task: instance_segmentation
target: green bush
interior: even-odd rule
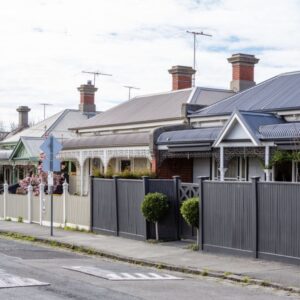
[[[191,226],[198,228],[199,226],[199,198],[195,198],[190,198],[184,201],[181,206],[180,211],[182,216],[187,223]]]
[[[167,201],[167,196],[161,193],[148,193],[144,198],[141,209],[144,216],[149,222],[157,222],[161,220],[167,212],[169,208],[168,199]]]
[[[155,224],[155,232],[157,242],[159,240],[158,221],[160,221],[166,214],[169,208],[169,206],[167,196],[161,193],[148,193],[144,198],[144,200],[141,207],[142,212],[145,218],[150,222],[154,222]]]
[[[115,175],[121,178],[126,179],[140,179],[144,176],[147,176],[151,178],[155,178],[156,177],[155,173],[151,172],[148,170],[144,170],[132,171],[126,170],[122,172],[113,172],[110,168],[105,174],[101,173],[99,169],[95,169],[93,172],[93,176],[100,178],[111,178]]]

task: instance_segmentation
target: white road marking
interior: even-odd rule
[[[178,277],[167,274],[161,273],[136,273],[118,272],[114,272],[110,270],[106,270],[94,267],[80,266],[74,266],[72,267],[63,267],[66,269],[79,272],[113,281],[127,281],[156,280],[182,280],[183,278]]]
[[[5,288],[21,287],[34,286],[38,286],[49,285],[49,283],[47,283],[41,282],[31,278],[25,278],[6,273],[5,272],[4,270],[1,270],[0,275],[0,289]]]

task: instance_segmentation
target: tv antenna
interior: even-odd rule
[[[196,67],[196,36],[199,35],[203,36],[212,37],[212,35],[204,33],[205,32],[187,31],[189,30],[185,31],[190,34],[193,34],[194,43],[193,52],[193,67],[194,71]],[[193,79],[192,84],[193,88],[195,85],[195,74],[193,74]]]
[[[110,74],[102,73],[98,71],[93,71],[95,72],[91,71],[82,71],[82,73],[92,74],[94,78],[94,85],[95,87],[96,77],[99,76],[112,76],[112,74]]]
[[[131,91],[132,89],[139,90],[140,88],[132,86],[122,86],[128,89],[128,100],[132,99],[131,98]]]
[[[53,104],[47,103],[41,103],[39,104],[43,106],[43,111],[44,121],[46,117],[46,106],[50,106]]]

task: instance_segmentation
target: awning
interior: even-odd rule
[[[96,148],[118,147],[139,146],[149,146],[149,132],[138,132],[136,133],[113,134],[97,136],[81,137],[65,140],[63,143],[63,150],[79,149]]]

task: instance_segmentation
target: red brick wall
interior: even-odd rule
[[[181,75],[173,74],[172,83],[172,89],[174,90],[178,90],[182,89],[191,88],[192,86],[192,76],[190,75]]]
[[[80,103],[83,104],[94,104],[94,95],[81,93],[80,98]]]
[[[161,166],[157,167],[156,171],[158,178],[167,179],[169,179],[176,175],[180,176],[182,181],[185,182],[192,182],[193,180],[193,159],[181,158],[169,158],[164,160]]]
[[[254,79],[254,66],[250,66],[238,64],[234,64],[232,70],[232,76],[233,80],[244,80],[253,81]]]

